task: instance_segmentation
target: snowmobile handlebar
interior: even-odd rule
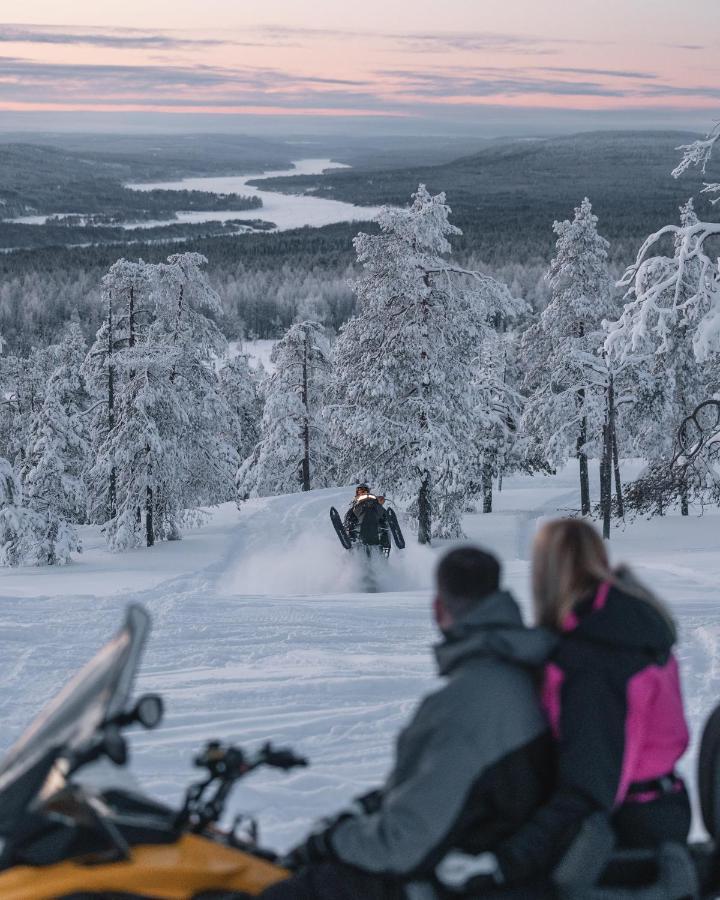
[[[221,819],[227,799],[235,783],[252,771],[263,766],[281,769],[287,771],[293,768],[308,766],[308,761],[289,748],[275,747],[269,742],[253,753],[246,753],[242,748],[211,740],[194,759],[195,766],[207,770],[207,775],[203,781],[191,785],[187,791],[184,805],[176,820],[176,828],[181,829],[189,825],[193,831],[198,832]]]
[[[212,741],[207,743],[202,752],[195,757],[194,764],[198,767],[207,769],[210,776],[226,781],[237,780],[253,770],[263,766],[288,770],[297,767],[307,766],[308,762],[305,758],[297,755],[291,748],[275,747],[269,742],[253,753],[248,754],[239,747],[231,745],[224,745],[218,741]]]

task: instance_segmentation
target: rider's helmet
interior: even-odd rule
[[[356,488],[355,493],[355,497],[358,498],[363,495],[367,495],[370,494],[370,489],[369,485],[362,483],[364,484],[359,484]]]

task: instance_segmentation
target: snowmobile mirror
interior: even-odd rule
[[[153,694],[147,694],[140,697],[137,701],[133,710],[133,718],[145,728],[149,730],[156,728],[161,723],[164,712],[164,704],[162,699],[159,695]]]
[[[115,765],[122,766],[127,762],[127,744],[120,731],[117,727],[113,725],[106,727],[103,737],[102,744],[102,751]]]

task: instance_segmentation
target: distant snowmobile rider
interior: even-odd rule
[[[356,489],[354,500],[344,519],[344,526],[352,542],[360,541],[363,545],[378,546],[389,549],[390,543],[389,524],[384,506],[385,498],[371,494],[368,484],[359,484]]]

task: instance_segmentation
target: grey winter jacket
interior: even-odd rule
[[[455,624],[436,648],[437,664],[445,685],[421,702],[411,722],[398,736],[395,765],[381,791],[374,811],[341,820],[329,834],[330,847],[338,860],[368,872],[408,878],[430,873],[448,849],[459,848],[471,853],[489,849],[520,826],[544,800],[552,787],[552,746],[537,694],[535,675],[553,648],[555,639],[547,632],[525,628],[516,602],[509,593],[500,591],[484,599],[473,611]]]

